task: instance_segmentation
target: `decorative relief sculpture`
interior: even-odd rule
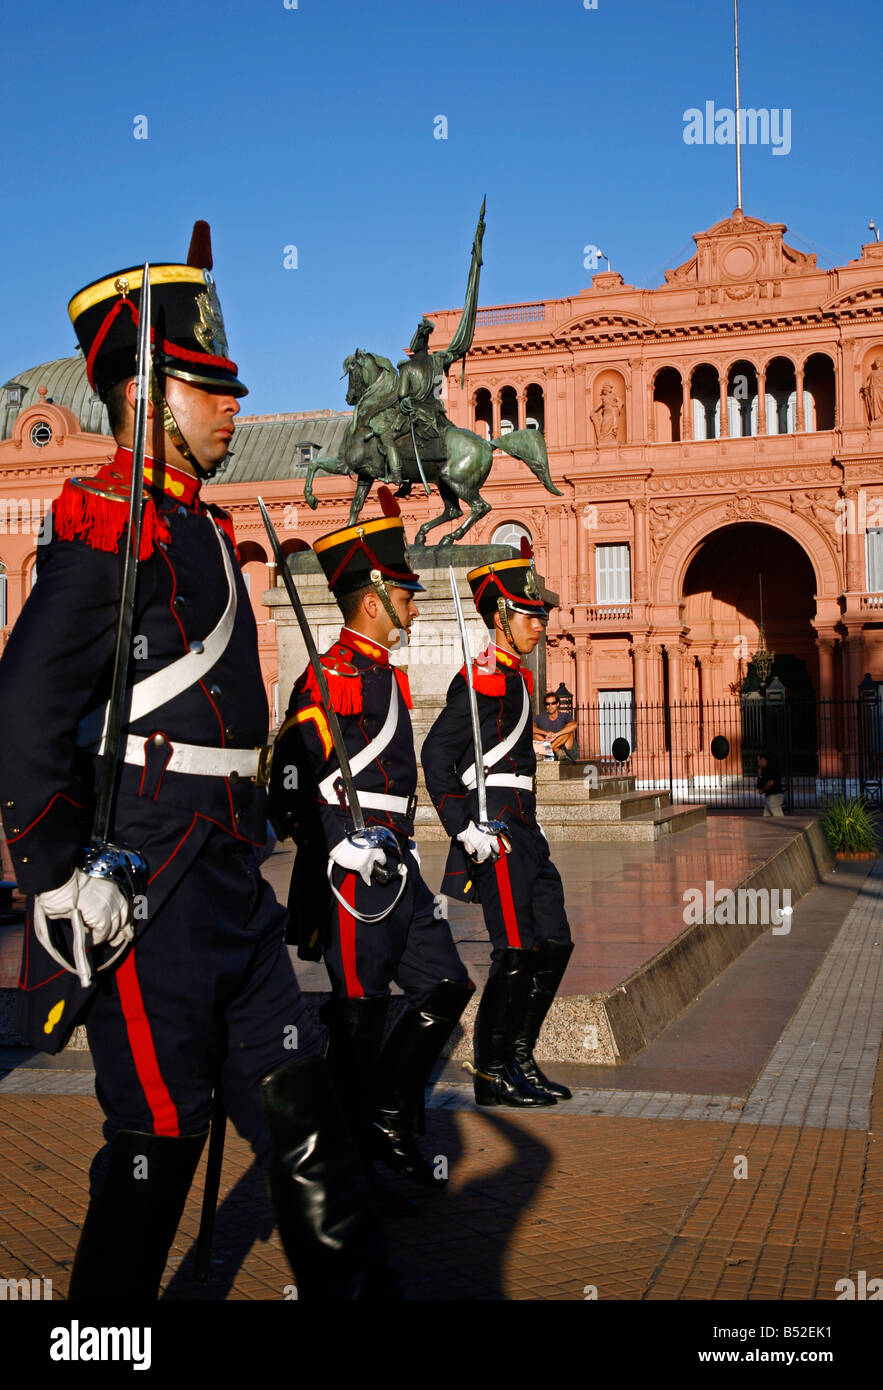
[[[864,401],[869,425],[883,421],[883,365],[879,358],[874,358],[872,362],[865,384],[859,389]]]

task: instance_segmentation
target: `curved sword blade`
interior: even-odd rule
[[[365,831],[365,823],[337,715],[332,705],[324,670],[321,663],[303,606],[281,548],[277,534],[262,498],[258,496],[257,501],[278,569],[281,574],[305,644],[310,664],[321,696],[341,774],[348,804],[356,832]]]
[[[144,263],[139,313],[136,373],[136,402],[129,521],[112,679],[103,749],[103,757],[96,801],[92,839],[107,843],[109,839],[124,707],[126,701],[143,512],[143,484],[151,362],[150,328],[151,324],[150,266]]]
[[[475,761],[477,799],[480,823],[484,824],[488,822],[485,773],[476,695],[473,682],[472,663],[464,617],[454,570],[452,565],[449,569],[450,582],[457,618],[463,652],[469,703]]]

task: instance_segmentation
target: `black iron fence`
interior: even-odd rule
[[[758,754],[764,750],[781,773],[787,808],[816,808],[834,795],[864,796],[876,804],[883,804],[883,708],[875,685],[853,700],[818,700],[812,697],[790,697],[776,681],[765,692],[716,701],[634,705],[630,691],[606,692],[596,704],[574,706],[581,757],[598,761],[601,774],[634,777],[636,789],[668,787],[674,802],[703,802],[711,806],[758,808],[760,801],[756,786]]]

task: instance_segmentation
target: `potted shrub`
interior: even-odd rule
[[[827,805],[821,819],[822,828],[832,847],[840,857],[861,858],[876,857],[878,850],[878,832],[876,816],[864,797],[837,796]]]

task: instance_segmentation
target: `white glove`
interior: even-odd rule
[[[479,829],[475,822],[470,821],[466,829],[460,832],[456,838],[462,843],[468,855],[478,863],[482,863],[491,857],[499,854],[500,848],[498,836],[490,835]]]
[[[121,939],[128,922],[128,901],[119,886],[111,880],[93,877],[77,868],[69,880],[59,888],[37,895],[37,901],[48,919],[69,919],[73,910],[78,910],[85,926],[92,932],[92,944],[99,945],[108,942],[115,947]]]
[[[366,885],[370,885],[374,865],[386,865],[386,856],[383,850],[357,836],[341,840],[329,853],[330,860],[347,871],[359,873]]]
[[[418,867],[421,867],[421,858],[416,841],[413,839],[409,839],[408,844],[409,850]]]

